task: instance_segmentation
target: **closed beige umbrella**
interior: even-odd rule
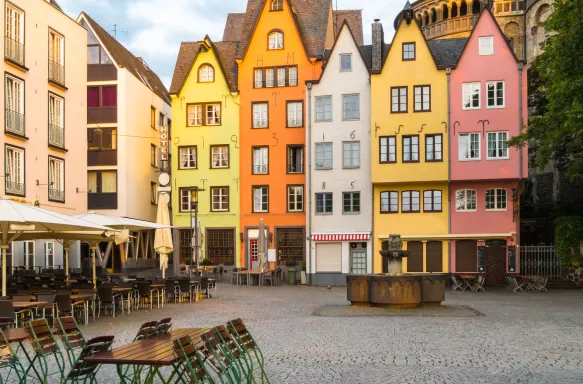
[[[160,254],[160,268],[162,271],[163,278],[165,278],[165,272],[168,266],[168,256],[173,250],[172,234],[170,224],[170,216],[168,206],[169,199],[167,194],[162,193],[159,198],[156,223],[165,226],[165,228],[160,228],[155,230],[154,247],[156,251]]]
[[[260,219],[258,239],[258,252],[259,270],[264,272],[267,261],[267,247],[266,240],[267,242],[265,231],[265,227],[263,219]]]

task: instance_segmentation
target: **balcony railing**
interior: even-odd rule
[[[256,174],[266,174],[268,171],[268,165],[266,164],[261,164],[259,165],[254,165],[253,168],[253,173]]]
[[[14,61],[21,65],[24,65],[24,45],[8,36],[5,36],[5,56],[13,61]]]
[[[268,120],[266,119],[254,119],[253,122],[253,128],[266,128],[268,125]]]
[[[287,126],[290,127],[302,127],[303,125],[303,119],[301,118],[288,118],[287,122]]]
[[[65,200],[65,192],[61,190],[51,189],[49,189],[49,198],[50,200],[63,201]]]
[[[49,125],[49,144],[59,147],[64,148],[64,128],[50,124]]]
[[[63,85],[65,84],[65,67],[62,65],[58,63],[51,60],[49,60],[49,80],[56,82]]]
[[[14,182],[7,180],[6,179],[5,186],[6,193],[14,194],[19,195],[24,195],[25,193],[25,184],[23,183]]]
[[[469,16],[456,17],[446,20],[441,21],[425,26],[423,29],[425,35],[427,39],[435,38],[448,35],[450,34],[468,31],[471,31],[473,27],[477,21],[479,15],[467,15]]]
[[[6,131],[9,132],[24,136],[25,132],[24,115],[20,113],[7,109],[5,110],[6,120]]]

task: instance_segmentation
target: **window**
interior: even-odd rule
[[[64,54],[64,37],[53,30],[49,30],[49,80],[54,81],[62,85],[66,84],[65,83]]]
[[[270,50],[283,49],[283,33],[280,31],[274,31],[269,34],[268,39],[268,49]]]
[[[151,109],[151,127],[152,129],[156,129],[156,111],[155,107],[152,106]]]
[[[157,205],[158,203],[158,188],[157,183],[153,182],[151,182],[151,190],[150,188],[151,196],[151,204]]]
[[[353,94],[351,95],[342,95],[343,115],[343,120],[360,120],[360,94]]]
[[[379,150],[380,156],[380,163],[395,163],[397,154],[396,153],[396,137],[394,136],[379,137],[380,152]]]
[[[428,85],[424,86],[414,86],[414,112],[425,112],[431,110],[431,98],[430,91],[431,87]]]
[[[442,190],[428,190],[424,192],[424,209],[423,207],[424,212],[442,212]]]
[[[103,86],[87,87],[87,100],[88,108],[113,108],[117,107],[117,89],[115,85],[110,86]]]
[[[315,163],[316,161],[315,169],[333,169],[333,143],[315,143]]]
[[[49,267],[54,268],[55,266],[55,242],[51,241],[45,243],[45,267]]]
[[[341,72],[345,72],[352,71],[352,54],[340,54],[340,70]]]
[[[485,200],[486,205],[485,208],[487,210],[507,210],[507,193],[506,189],[500,188],[495,189],[486,189]]]
[[[253,147],[253,174],[269,174],[269,147]]]
[[[316,201],[316,214],[333,214],[333,193],[315,193]]]
[[[221,105],[222,104],[219,103],[215,104],[207,104],[205,105],[206,117],[206,125],[209,126],[219,125],[221,124],[220,113],[221,109]]]
[[[199,69],[198,76],[198,82],[214,82],[214,69],[211,65],[207,64],[203,64]]]
[[[297,146],[288,146],[287,149],[288,156],[287,157],[287,173],[303,173],[303,164],[304,156],[303,154],[304,150],[303,146]]]
[[[179,147],[179,156],[180,154],[179,163],[179,169],[197,169],[197,146],[190,146],[188,147]]]
[[[49,200],[53,201],[57,201],[64,202],[65,200],[64,169],[65,165],[64,160],[59,158],[49,157],[49,177],[48,196]]]
[[[282,11],[283,9],[283,0],[271,0],[271,6],[270,10],[273,11]]]
[[[211,168],[229,168],[229,145],[221,145],[219,146],[211,146]]]
[[[49,144],[59,147],[64,148],[64,99],[54,94],[49,93]]]
[[[102,65],[113,64],[110,58],[103,48],[97,43],[97,39],[95,44],[92,43],[87,46],[88,60],[88,65]],[[90,31],[88,31],[88,41],[92,41],[89,37]]]
[[[343,168],[360,168],[360,141],[355,141],[353,142],[343,142]]]
[[[217,265],[229,261],[234,261],[235,253],[235,231],[228,229],[224,230],[218,229],[211,229],[207,228],[206,230],[207,258],[213,261],[213,265]]]
[[[286,86],[286,67],[279,67],[281,68],[277,68],[277,86],[280,87]]]
[[[304,208],[304,188],[302,184],[298,186],[288,186],[287,191],[287,207],[289,212],[303,212]]]
[[[315,98],[316,110],[316,116],[315,118],[316,122],[328,121],[332,121],[332,96],[319,96]]]
[[[187,110],[187,126],[202,126],[203,124],[203,115],[202,113],[203,105],[188,105]]]
[[[441,133],[436,135],[425,135],[426,151],[426,162],[437,162],[442,161],[442,137]]]
[[[196,204],[196,203],[193,198],[192,194],[195,192],[190,189],[191,188],[180,188],[180,211],[183,212],[195,211],[197,209]]]
[[[117,193],[117,171],[88,171],[88,194],[102,194]]]
[[[303,228],[283,228],[281,229],[276,229],[276,252],[280,258],[280,263],[286,263],[293,260],[297,263],[302,262],[305,258],[305,252],[304,248],[305,244],[305,236]]]
[[[467,133],[465,134],[459,134],[459,160],[480,160],[480,133]]]
[[[102,151],[117,150],[117,128],[88,128],[88,151]]]
[[[508,132],[487,132],[487,159],[509,159],[508,150],[508,143],[507,145],[508,137]]]
[[[25,261],[25,266],[28,268],[34,268],[36,264],[35,261],[36,257],[35,256],[35,242],[33,241],[23,241],[24,251],[23,253]]]
[[[266,87],[274,87],[275,85],[275,69],[271,68],[267,68],[269,69],[266,69]]]
[[[253,212],[268,212],[269,208],[269,197],[268,195],[269,191],[269,187],[265,186],[253,186]]]
[[[494,51],[493,42],[493,36],[486,36],[482,37],[479,37],[479,55],[493,55],[493,49]]]
[[[263,70],[261,69],[255,69],[254,74],[254,88],[262,88],[263,86]]]
[[[275,87],[297,86],[298,82],[298,76],[297,67],[293,66],[281,66],[283,67],[259,68],[254,69],[254,88]]]
[[[456,190],[456,211],[476,211],[477,202],[476,191],[468,189],[462,190]]]
[[[415,54],[416,54],[415,50],[416,46],[414,41],[409,43],[403,43],[402,46],[402,60],[405,61],[410,61],[415,60]]]
[[[6,3],[6,12],[5,16],[6,26],[5,37],[6,35],[5,44],[5,53],[6,57],[24,66],[24,31],[25,27],[24,22],[24,12],[10,4]]]
[[[150,153],[151,157],[151,165],[155,167],[157,167],[157,147],[153,144],[151,144],[151,149]]]
[[[191,259],[193,254],[192,240],[193,236],[193,230],[189,229],[179,229],[180,243],[180,264],[188,264],[186,261]]]
[[[403,139],[403,162],[419,162],[419,138],[418,134],[413,136],[403,136],[402,141]]]
[[[287,101],[287,127],[303,127],[303,101]]]
[[[420,212],[420,191],[402,191],[402,205],[401,212],[405,213],[406,212]]]
[[[161,111],[159,114],[159,125],[160,127],[164,127],[166,125],[165,122],[165,116]]]
[[[288,79],[289,86],[297,86],[298,84],[298,68],[296,67],[288,67]]]
[[[252,128],[267,128],[269,123],[268,112],[268,102],[261,102],[259,103],[253,103],[253,123]]]
[[[16,147],[6,146],[5,149],[5,193],[15,195],[25,195],[25,154],[24,150]]]
[[[474,82],[470,83],[462,83],[462,109],[467,110],[476,109],[480,109],[480,82]]]
[[[211,211],[229,211],[229,187],[211,187],[211,199],[212,197]]]
[[[491,82],[487,82],[487,108],[504,108],[505,104],[504,89],[504,81],[493,81]]]
[[[343,192],[343,214],[360,214],[360,192]]]
[[[406,113],[408,110],[407,87],[391,87],[391,113]]]
[[[380,193],[380,213],[398,213],[399,209],[399,193],[396,191],[384,191]]]
[[[7,74],[5,76],[5,115],[6,121],[5,130],[12,133],[23,136],[25,135],[24,92],[25,89],[24,85],[24,81]]]

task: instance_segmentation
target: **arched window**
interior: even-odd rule
[[[460,8],[460,16],[466,16],[467,14],[468,9],[467,4],[465,1],[462,1]]]
[[[479,1],[474,1],[472,5],[472,14],[476,15],[480,13],[481,9],[481,6]]]
[[[268,41],[268,46],[270,50],[279,49],[283,49],[283,32],[279,31],[273,31],[269,34]]]
[[[437,13],[435,9],[436,8],[432,9],[431,14],[431,21],[432,23],[436,23],[437,19]]]
[[[425,26],[429,25],[429,14],[426,12],[424,16],[425,24]]]
[[[214,82],[214,69],[211,65],[207,64],[203,64],[199,69],[199,73],[198,80],[200,82]]]
[[[272,0],[271,2],[271,6],[270,10],[273,11],[282,11],[283,9],[283,0]]]
[[[449,12],[447,4],[444,4],[443,7],[442,13],[443,17],[442,18],[443,20],[447,20],[449,17]]]
[[[458,10],[457,3],[453,3],[451,7],[451,18],[457,17],[458,15]]]

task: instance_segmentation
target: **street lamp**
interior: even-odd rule
[[[193,187],[188,189],[189,193],[190,213],[191,230],[193,231],[194,235],[194,243],[191,237],[192,252],[192,256],[190,261],[189,276],[192,277],[192,263],[194,258],[196,258],[196,266],[197,270],[199,269],[198,248],[199,247],[198,240],[198,191],[204,191],[204,189],[200,189],[197,187]],[[194,226],[192,218],[193,220],[192,214],[194,210]]]

